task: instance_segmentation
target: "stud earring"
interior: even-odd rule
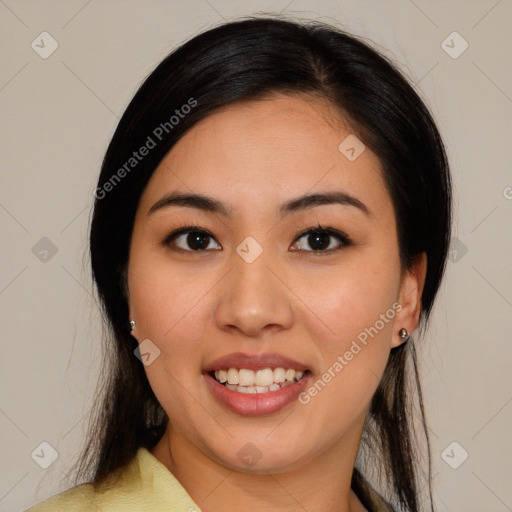
[[[135,321],[133,320],[132,319],[129,323],[130,331],[132,331],[134,329],[135,325]]]
[[[401,328],[398,334],[399,334],[400,338],[403,340],[407,339],[409,337],[409,333],[408,333],[407,329],[403,328]]]

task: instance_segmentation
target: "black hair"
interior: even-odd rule
[[[131,462],[139,447],[152,448],[164,433],[169,419],[151,389],[142,364],[133,354],[138,342],[130,335],[126,289],[126,274],[132,230],[140,197],[157,166],[180,138],[199,121],[224,106],[238,102],[258,99],[275,93],[307,94],[326,100],[337,109],[358,136],[379,158],[396,215],[400,257],[403,269],[409,269],[417,254],[426,253],[428,265],[421,301],[421,323],[426,325],[444,271],[451,228],[451,189],[448,162],[440,135],[428,109],[414,89],[391,62],[367,43],[333,26],[318,22],[268,17],[246,18],[222,24],[197,35],[170,53],[145,80],[124,112],[106,152],[98,182],[90,234],[92,273],[109,331],[107,342],[108,357],[99,389],[100,395],[77,477],[90,473],[95,483]],[[418,474],[419,465],[411,411],[416,405],[427,445],[429,506],[433,510],[430,482],[430,454],[414,345],[411,340],[392,350],[383,377],[370,405],[363,440],[371,449],[372,464],[382,467],[388,491],[398,509],[414,512],[421,510]],[[365,467],[358,467],[353,474],[353,488],[363,488]],[[141,158],[134,157],[134,152],[151,145],[151,149]]]

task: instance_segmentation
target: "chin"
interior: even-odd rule
[[[265,439],[265,434],[252,437],[246,435],[241,438],[233,438],[225,450],[220,451],[217,444],[211,452],[211,457],[224,466],[232,470],[245,473],[256,474],[281,473],[296,470],[306,463],[314,450],[306,448],[303,441],[290,443],[290,439]]]

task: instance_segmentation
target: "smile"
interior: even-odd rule
[[[239,369],[235,368],[230,368],[226,370],[216,370],[210,373],[215,380],[230,390],[235,392],[248,394],[276,392],[301,380],[305,373],[303,370],[287,369],[280,367],[275,368],[264,368],[256,371],[243,368]]]

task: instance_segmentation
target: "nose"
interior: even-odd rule
[[[288,329],[293,325],[294,313],[292,303],[293,295],[286,285],[286,277],[283,270],[264,252],[254,261],[249,263],[234,252],[232,260],[232,268],[219,285],[219,299],[215,313],[215,317],[218,327],[223,330],[236,331],[250,337],[259,337],[264,335],[266,331],[275,332]]]

